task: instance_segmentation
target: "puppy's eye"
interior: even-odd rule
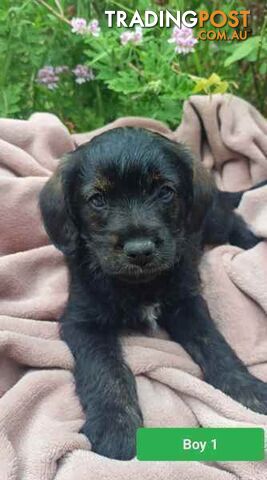
[[[103,194],[99,193],[95,193],[89,200],[90,204],[96,209],[99,210],[105,207],[106,205],[106,200]]]
[[[166,203],[170,202],[173,198],[175,193],[174,189],[167,185],[163,185],[158,192],[158,197],[162,202]]]

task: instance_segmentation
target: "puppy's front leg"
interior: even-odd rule
[[[232,192],[226,192],[216,189],[213,195],[213,200],[206,214],[202,227],[202,241],[203,245],[211,244],[214,245],[221,245],[229,242],[231,244],[245,249],[249,249],[253,247],[263,240],[263,238],[258,237],[254,234],[241,216],[233,210],[238,207],[244,193],[248,191],[263,187],[267,185],[267,181],[265,180],[246,191]]]
[[[200,295],[184,300],[174,313],[166,316],[165,320],[165,326],[171,337],[183,346],[201,368],[204,374],[204,379],[215,387],[221,390],[239,402],[259,413],[267,414],[267,384],[252,376],[244,365],[217,329],[210,316],[207,305],[203,298]]]
[[[212,245],[222,245],[229,242],[231,244],[247,250],[257,245],[263,239],[256,236],[249,228],[245,221],[240,215],[226,207],[219,200],[223,197],[219,196],[214,200],[213,204],[208,211],[203,224],[202,237],[202,244],[205,245],[209,244]]]
[[[76,389],[86,415],[86,421],[82,430],[91,442],[93,451],[108,457],[124,460],[130,459],[135,456],[135,443],[136,429],[142,425],[142,415],[138,403],[134,376],[123,360],[118,338],[115,333],[102,331],[93,328],[85,323],[70,323],[66,318],[62,325],[62,335],[74,355],[75,361],[75,373]]]

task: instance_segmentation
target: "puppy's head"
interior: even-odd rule
[[[199,229],[212,193],[211,183],[202,167],[195,162],[186,148],[162,136],[143,129],[129,127],[109,130],[65,157],[60,164],[58,169],[45,186],[40,197],[40,205],[46,229],[53,243],[67,256],[74,255],[78,252],[88,258],[85,262],[93,268],[101,268],[105,274],[127,282],[147,282],[166,271],[171,269],[184,250],[188,234]]]

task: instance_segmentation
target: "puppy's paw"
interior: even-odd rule
[[[241,239],[240,238],[239,246],[244,249],[247,250],[254,247],[264,239],[255,235],[249,229],[245,232],[244,233]]]
[[[245,250],[250,249],[254,247],[264,239],[256,236],[250,229],[248,225],[241,218],[236,215],[235,220],[232,231],[229,238],[230,244],[237,246]]]
[[[253,411],[266,415],[267,415],[267,383],[265,383],[253,376],[247,371],[242,372],[236,371],[238,372],[233,372],[224,378],[224,383],[221,389],[227,394],[237,401]]]
[[[253,379],[253,381],[249,382],[246,386],[241,389],[238,396],[238,400],[243,404],[250,409],[254,411],[262,414],[267,415],[267,384],[256,379]]]
[[[92,445],[92,451],[103,456],[119,460],[131,460],[136,454],[136,432],[138,427],[142,426],[142,417],[140,412],[133,412],[129,413],[123,412],[118,413],[111,410],[108,417],[107,413],[101,418],[100,416],[97,420],[87,421],[82,430],[82,431],[89,439]]]

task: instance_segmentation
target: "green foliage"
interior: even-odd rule
[[[218,8],[227,11],[234,9],[250,8],[250,1],[230,2],[224,8],[218,0],[212,2],[169,0],[164,7],[151,0],[76,0],[0,0],[0,117],[28,118],[34,111],[49,111],[58,115],[71,130],[82,131],[98,127],[120,116],[136,115],[147,116],[167,122],[173,128],[181,120],[183,101],[193,94],[206,94],[235,92],[252,102],[264,113],[266,89],[267,57],[266,22],[261,9],[258,5],[253,14],[253,35],[244,41],[198,41],[193,54],[181,55],[175,53],[173,44],[168,43],[172,30],[158,27],[144,30],[142,43],[121,45],[120,36],[124,29],[108,28],[104,10],[126,10],[131,15],[134,10],[158,10],[166,8],[177,10],[214,10]],[[101,34],[98,38],[91,35],[78,35],[71,32],[70,21],[72,17],[84,17],[87,21],[98,17],[101,28]],[[48,64],[54,67],[66,65],[70,72],[59,74],[58,87],[50,90],[36,81],[39,70]],[[95,79],[78,85],[72,71],[77,64],[87,65],[93,71]],[[198,28],[193,31],[197,37]]]
[[[261,48],[263,52],[267,53],[267,39],[263,38],[259,35],[257,35],[248,39],[241,43],[237,46],[232,54],[224,61],[224,66],[227,67],[233,63],[237,62],[241,60],[245,59],[250,62],[256,62],[258,54]]]

